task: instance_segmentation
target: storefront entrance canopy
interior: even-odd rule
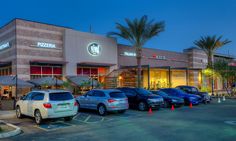
[[[90,78],[91,77],[85,76],[69,76],[67,77],[69,81],[70,81],[76,85],[81,87],[82,86],[98,86],[98,81]]]
[[[31,80],[28,81],[36,86],[45,86],[43,85],[50,86],[54,86],[58,85],[56,86],[63,85],[63,81],[56,78],[50,77],[44,77],[40,78]]]
[[[23,88],[26,87],[33,87],[34,85],[27,82],[23,80],[19,79],[18,78],[16,82],[16,77],[14,76],[0,76],[0,85],[5,86],[16,86],[17,83],[17,87]]]
[[[77,63],[78,66],[82,66],[93,67],[110,67],[115,65],[116,64],[102,63],[88,62],[81,62]]]
[[[0,67],[9,66],[11,65],[11,62],[0,62]]]

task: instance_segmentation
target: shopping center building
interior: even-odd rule
[[[136,69],[136,58],[135,49],[129,46],[119,44],[115,38],[110,38],[92,33],[81,32],[67,27],[58,26],[37,22],[20,19],[14,19],[0,29],[0,75],[17,75],[19,79],[30,80],[47,76],[52,77],[56,77],[60,79],[65,80],[72,76],[86,76],[91,77],[105,84],[107,88],[123,86],[136,86],[137,82]],[[142,67],[142,83],[143,87],[153,89],[164,87],[174,87],[178,85],[191,85],[201,87],[203,83],[209,83],[202,76],[202,69],[206,68],[207,60],[207,56],[202,50],[195,48],[189,48],[182,51],[184,52],[177,52],[148,48],[143,48]],[[215,82],[215,89],[222,89],[222,83],[220,79]],[[221,58],[231,60],[235,59],[225,55],[215,55],[215,58]]]

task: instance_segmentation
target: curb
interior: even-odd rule
[[[7,125],[8,126],[15,128],[15,130],[8,132],[4,133],[0,133],[0,139],[3,138],[11,137],[17,135],[21,133],[21,129],[18,127],[12,124],[4,122],[5,121],[0,120],[0,122],[1,122]]]

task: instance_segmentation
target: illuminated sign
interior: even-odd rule
[[[136,55],[136,53],[134,52],[123,52],[125,53],[122,55],[127,56],[135,57]]]
[[[35,46],[42,48],[56,48],[56,44],[49,43],[43,42],[37,42],[37,45]]]
[[[0,45],[0,50],[2,50],[6,48],[10,47],[10,43],[8,41],[7,43],[1,44]]]
[[[166,56],[153,55],[153,58],[160,60],[166,60]]]
[[[101,54],[101,49],[100,45],[94,42],[93,43],[89,43],[87,47],[88,53],[93,56],[97,56]]]

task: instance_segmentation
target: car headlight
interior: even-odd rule
[[[176,99],[172,99],[172,102],[177,102],[177,100]]]

